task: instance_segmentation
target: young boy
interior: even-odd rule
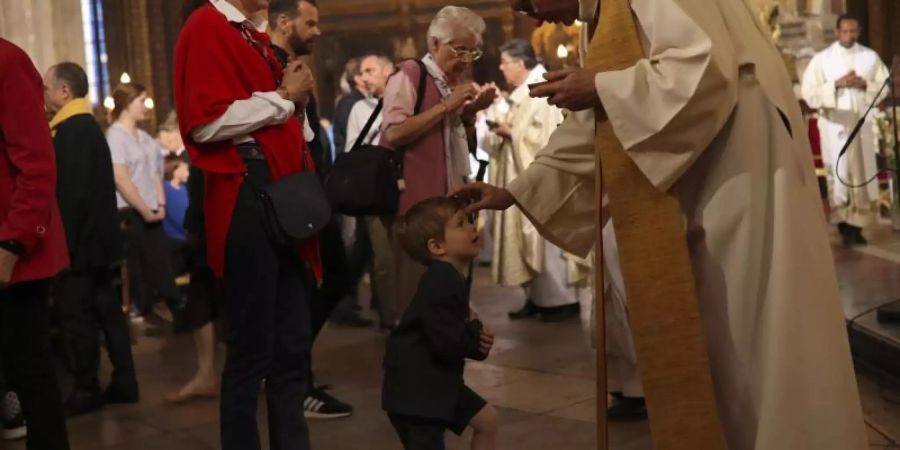
[[[382,395],[382,403],[406,450],[444,450],[443,433],[448,429],[459,436],[468,425],[474,429],[471,450],[495,449],[496,411],[463,383],[465,358],[480,360],[487,358],[493,343],[493,338],[469,306],[467,282],[463,274],[469,263],[480,253],[479,234],[463,212],[464,204],[453,198],[431,198],[415,205],[397,222],[397,236],[406,252],[414,259],[428,266],[420,281],[416,295],[404,314],[397,329],[388,337],[384,367],[385,372]]]

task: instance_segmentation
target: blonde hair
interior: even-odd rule
[[[428,248],[428,241],[432,239],[443,239],[446,224],[456,213],[464,208],[464,202],[458,199],[449,197],[435,197],[418,202],[408,210],[406,214],[398,219],[395,226],[395,232],[402,247],[411,258],[422,264],[428,264],[433,258]]]

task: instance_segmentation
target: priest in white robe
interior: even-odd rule
[[[867,117],[866,122],[842,158],[838,158],[840,151],[847,141],[852,130],[869,106],[876,98],[889,74],[887,68],[877,53],[857,42],[861,31],[859,20],[844,14],[838,18],[836,31],[838,40],[814,57],[804,73],[802,81],[802,97],[810,107],[819,110],[818,128],[820,132],[823,161],[827,175],[832,214],[846,246],[865,245],[866,241],[861,232],[863,228],[873,223],[877,216],[879,199],[876,160],[878,148],[874,124],[874,111]],[[873,181],[862,188],[851,188],[846,185],[861,185],[869,180]]]
[[[682,210],[721,423],[729,450],[854,450],[867,448],[866,433],[840,305],[833,259],[819,201],[806,130],[782,58],[747,3],[735,0],[630,0],[630,6],[639,25],[646,58],[628,69],[599,73],[574,68],[548,74],[551,83],[531,90],[532,95],[549,96],[549,103],[580,111],[569,115],[534,162],[506,190],[479,183],[458,188],[457,193],[480,199],[471,208],[505,209],[516,203],[548,239],[568,251],[585,256],[593,247],[597,233],[595,187],[594,108],[603,107],[627,153],[652,184],[677,196]],[[575,0],[534,0],[533,11],[549,11],[551,20],[574,20],[562,6]],[[587,20],[596,12],[596,4],[580,3]]]
[[[521,309],[508,313],[511,319],[538,317],[545,321],[557,321],[579,316],[579,304],[582,297],[589,298],[589,279],[592,266],[585,260],[565,253],[558,247],[546,241],[516,207],[495,214],[493,222],[493,247],[492,274],[494,282],[504,286],[523,286],[526,294],[526,303]],[[512,90],[507,99],[508,111],[491,123],[493,135],[487,140],[486,150],[491,154],[491,181],[498,186],[506,186],[531,164],[537,154],[563,119],[562,111],[542,98],[530,98],[528,90],[529,84],[543,81],[543,75],[548,71],[538,62],[531,44],[521,39],[514,39],[500,47],[501,55],[500,69]]]

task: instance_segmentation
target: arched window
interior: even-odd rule
[[[90,87],[89,96],[91,102],[95,107],[109,94],[109,82],[107,66],[107,61],[102,0],[81,0],[83,28],[85,47],[85,59],[86,65],[85,69],[87,73]]]

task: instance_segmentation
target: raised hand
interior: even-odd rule
[[[454,191],[450,193],[450,197],[459,197],[471,203],[466,207],[465,214],[473,214],[483,209],[496,210],[505,210],[514,204],[515,200],[511,193],[505,189],[479,182],[469,183],[457,187]]]
[[[594,108],[602,105],[596,90],[595,79],[595,72],[580,68],[566,68],[561,70],[550,72],[544,75],[546,82],[535,84],[530,89],[530,97],[546,97],[549,104],[574,111]]]

